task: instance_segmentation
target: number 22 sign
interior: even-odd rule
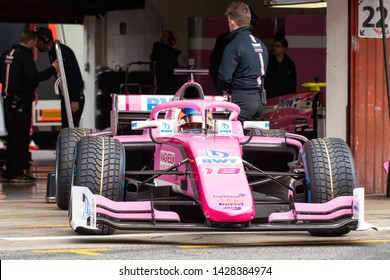
[[[381,17],[380,0],[358,0],[359,5],[358,24],[358,36],[361,38],[382,38],[382,24]],[[386,0],[383,0],[384,10],[383,17],[384,15],[386,37],[390,37],[390,33],[389,29],[390,23],[390,19],[388,13],[390,9],[390,1]]]

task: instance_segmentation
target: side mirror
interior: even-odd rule
[[[131,122],[131,126],[132,130],[141,130],[151,128],[157,128],[159,124],[159,121],[157,120],[147,120],[145,121],[133,121]]]
[[[244,121],[243,126],[244,129],[247,130],[251,129],[260,130],[269,130],[269,121]]]

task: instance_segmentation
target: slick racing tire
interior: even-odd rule
[[[317,203],[324,203],[340,196],[349,196],[353,195],[353,190],[358,187],[358,183],[355,164],[352,154],[348,146],[344,140],[336,138],[320,138],[307,141],[303,146],[304,151],[303,158],[307,176],[306,180],[307,184],[307,198],[308,202]],[[340,236],[349,232],[349,227],[338,231],[324,232],[310,231],[310,234],[317,236]]]
[[[73,185],[86,187],[94,194],[99,194],[113,201],[122,201],[124,196],[125,166],[125,152],[123,147],[119,141],[111,137],[99,136],[91,136],[89,137],[83,137],[77,144],[75,151],[75,158],[73,178]],[[95,235],[107,235],[111,234],[116,230],[106,225],[97,225],[98,230],[94,230],[83,228],[78,228],[77,232],[82,234]]]
[[[55,178],[56,190],[56,202],[58,207],[63,210],[68,210],[69,204],[71,185],[72,172],[72,168],[74,156],[74,147],[80,139],[82,137],[98,131],[95,129],[67,128],[63,128],[57,138],[56,155],[56,174]]]

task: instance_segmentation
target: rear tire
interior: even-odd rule
[[[285,134],[288,132],[286,130],[278,129],[271,129],[267,130],[256,130],[254,131],[254,135],[258,136],[269,137],[274,137],[285,138]]]
[[[90,137],[83,137],[78,143],[75,150],[76,154],[75,160],[73,185],[87,187],[94,194],[99,194],[113,201],[122,201],[124,196],[125,168],[125,152],[123,147],[118,140],[110,137],[98,136],[92,136]],[[116,230],[106,225],[98,225],[99,230],[92,230],[83,228],[79,228],[77,232],[90,235],[107,235],[111,234]]]
[[[358,183],[355,164],[352,154],[348,146],[344,140],[336,138],[320,138],[306,141],[303,147],[304,153],[303,158],[307,176],[306,179],[307,198],[308,202],[317,203],[324,203],[340,196],[349,196],[353,195],[353,190],[358,187]],[[346,234],[350,231],[349,227],[341,230],[333,232],[324,232],[310,231],[310,234],[317,236],[338,236]]]
[[[82,137],[98,131],[94,129],[68,128],[64,128],[58,136],[57,140],[56,155],[56,196],[56,202],[58,207],[63,210],[68,210],[69,204],[71,184],[72,172],[72,168],[74,157],[74,147],[77,143],[81,137]]]

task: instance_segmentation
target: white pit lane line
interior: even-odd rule
[[[206,231],[204,232],[175,232],[153,233],[136,233],[124,234],[102,235],[86,235],[64,236],[53,236],[31,237],[4,237],[0,238],[0,240],[15,241],[51,240],[71,240],[100,239],[108,239],[130,237],[160,237],[179,236],[202,235],[221,235],[219,234],[230,235],[249,234],[253,234],[253,232],[221,232],[223,231],[215,232]]]
[[[13,241],[23,241],[46,240],[72,240],[107,239],[131,238],[138,237],[142,238],[149,237],[153,238],[154,237],[184,236],[197,235],[222,235],[220,234],[228,235],[232,235],[253,234],[253,232],[232,232],[230,231],[226,232],[222,231],[214,232],[206,231],[204,232],[174,232],[152,233],[136,233],[124,234],[102,235],[85,235],[63,236],[52,236],[30,237],[4,237],[0,238],[0,240]],[[378,232],[385,231],[390,231],[390,226],[386,227],[378,227]]]

